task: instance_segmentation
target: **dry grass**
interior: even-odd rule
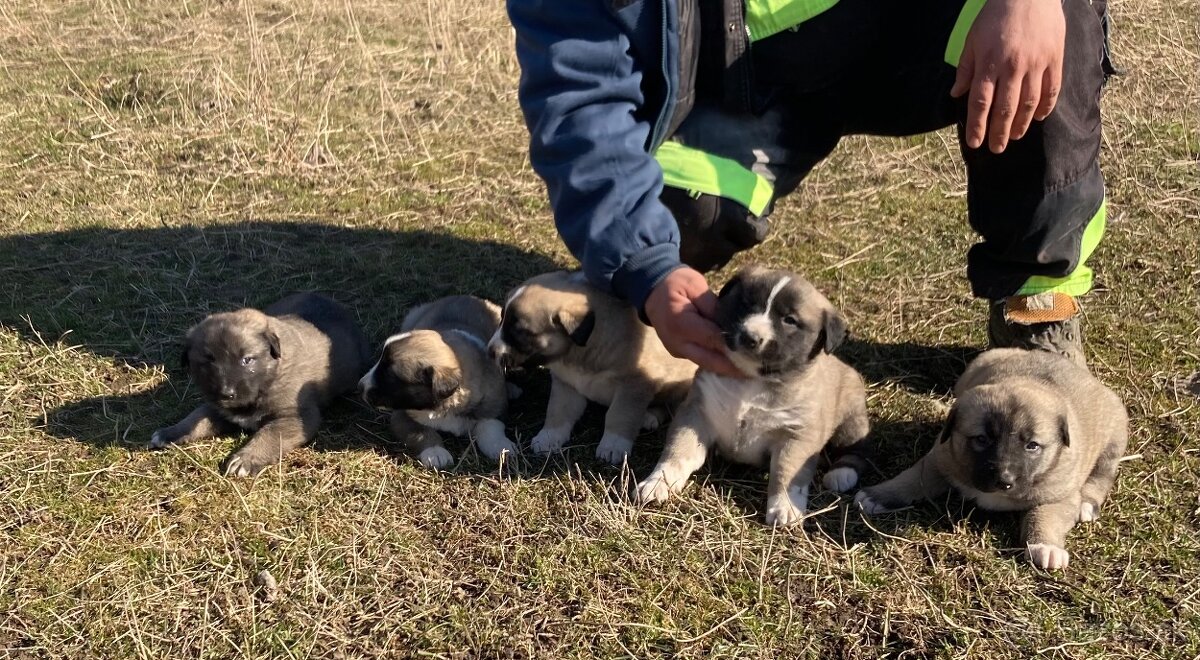
[[[451,475],[431,475],[396,453],[378,416],[349,401],[338,404],[319,442],[255,482],[223,480],[213,469],[235,438],[152,454],[140,449],[150,431],[188,410],[196,398],[174,363],[179,333],[207,311],[268,301],[289,289],[326,288],[356,307],[371,335],[382,338],[412,303],[459,290],[497,297],[515,280],[569,261],[552,232],[541,185],[528,168],[516,101],[510,30],[497,3],[367,0],[363,2],[106,2],[0,2],[0,424],[0,656],[21,658],[478,656],[1019,657],[1200,657],[1200,556],[1195,372],[1199,371],[1200,154],[1197,9],[1193,4],[1138,0],[1115,3],[1117,56],[1130,72],[1107,93],[1105,160],[1113,205],[1121,212],[1096,260],[1102,286],[1087,302],[1088,346],[1096,372],[1125,396],[1134,420],[1130,454],[1103,523],[1074,533],[1071,572],[1051,577],[1027,568],[1016,549],[1012,517],[980,515],[953,501],[867,521],[827,493],[804,532],[774,533],[760,524],[764,479],[755,471],[715,463],[674,504],[645,512],[626,500],[629,473],[591,462],[597,415],[565,457],[495,469],[469,451]],[[964,187],[953,141],[945,133],[906,140],[849,140],[778,213],[778,232],[752,258],[805,271],[847,311],[857,336],[845,355],[869,377],[871,415],[887,456],[871,480],[893,473],[929,446],[953,379],[982,337],[982,306],[969,298],[960,256],[973,239],[963,219]],[[534,374],[511,426],[525,441],[538,426],[546,382]],[[640,474],[652,464],[658,438],[651,436],[630,467]]]

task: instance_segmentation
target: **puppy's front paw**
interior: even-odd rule
[[[530,443],[530,448],[533,452],[542,454],[554,452],[560,450],[569,438],[569,430],[565,429],[544,427],[532,439]]]
[[[802,521],[806,512],[808,497],[808,487],[802,488],[789,488],[787,493],[769,498],[765,515],[765,521],[767,525],[772,526],[784,527],[793,525]]]
[[[858,481],[858,473],[854,468],[842,466],[829,470],[824,476],[822,482],[823,486],[828,490],[840,493],[846,492],[855,486]]]
[[[175,442],[175,439],[168,436],[166,427],[165,428],[154,431],[147,446],[151,449],[162,449]]]
[[[874,515],[894,510],[881,501],[874,498],[871,489],[859,490],[855,497],[855,503],[862,511],[868,515]]]
[[[606,433],[602,436],[596,452],[597,458],[615,465],[619,465],[627,459],[633,447],[633,441],[629,439],[616,434]]]
[[[1081,504],[1079,518],[1079,522],[1094,522],[1100,518],[1100,514],[1099,507],[1093,503],[1085,501]]]
[[[439,445],[437,446],[427,447],[418,454],[418,460],[425,467],[436,470],[442,470],[448,468],[454,461],[452,454],[444,447]]]
[[[485,443],[481,442],[479,446],[482,453],[493,460],[500,460],[503,454],[507,454],[510,458],[518,453],[518,448],[516,444],[505,437],[501,437]]]
[[[669,481],[661,470],[656,469],[645,479],[637,485],[638,500],[643,503],[656,503],[665,501],[682,489],[683,483],[673,483]]]
[[[256,457],[252,453],[241,451],[234,453],[226,459],[222,474],[227,477],[255,477],[274,462],[264,461]]]
[[[660,428],[667,418],[668,414],[666,410],[662,408],[655,407],[647,410],[640,427],[642,431],[654,431]]]
[[[1040,543],[1032,543],[1027,545],[1027,552],[1030,562],[1035,566],[1045,570],[1059,570],[1067,568],[1069,561],[1069,554],[1066,549],[1052,544]]]

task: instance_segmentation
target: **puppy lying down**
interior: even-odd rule
[[[1094,522],[1114,483],[1118,464],[1127,446],[1127,410],[1118,396],[1075,362],[1050,352],[1015,349],[998,349],[985,352],[972,362],[954,387],[956,398],[938,442],[920,461],[891,480],[858,492],[856,501],[865,513],[874,514],[908,505],[919,500],[941,497],[952,487],[984,509],[1000,511],[1024,511],[1021,534],[1030,561],[1041,568],[1055,570],[1067,567],[1070,555],[1065,548],[1066,534],[1077,522]]]
[[[181,421],[153,433],[150,443],[152,448],[244,430],[255,433],[251,440],[224,461],[223,472],[226,476],[251,477],[279,461],[285,453],[313,439],[321,420],[321,410],[336,397],[352,389],[369,361],[369,345],[351,314],[342,305],[316,293],[301,293],[284,298],[261,311],[249,309],[210,315],[188,332],[182,362],[206,401]]]
[[[534,452],[547,453],[559,450],[569,439],[574,426],[583,413],[589,400],[607,406],[603,435],[596,452],[597,458],[618,465],[628,456],[640,428],[654,429],[685,396],[697,367],[692,363],[669,355],[654,331],[640,322],[633,307],[587,284],[582,274],[559,271],[536,276],[515,288],[507,297],[500,326],[488,342],[492,358],[505,367],[545,364],[551,374],[551,388],[544,425],[529,445]]]
[[[506,452],[517,453],[516,445],[506,438],[502,418],[507,411],[508,393],[502,370],[488,358],[485,341],[499,325],[500,311],[496,304],[471,296],[460,295],[440,299],[415,308],[405,316],[400,333],[386,340],[379,360],[360,381],[363,399],[371,406],[392,411],[390,426],[394,436],[405,443],[423,465],[437,470],[450,466],[455,459],[444,446],[439,431],[473,438],[481,453],[497,461]]]
[[[863,381],[857,372],[831,354],[845,337],[845,321],[831,303],[808,282],[795,273],[751,267],[736,274],[719,294],[717,321],[725,337],[730,359],[747,375],[743,380],[700,370],[687,398],[672,423],[659,464],[638,486],[638,497],[645,502],[660,502],[679,492],[714,447],[732,461],[769,467],[766,523],[783,527],[801,521],[806,511],[810,486],[826,448],[836,457],[822,483],[838,493],[853,488],[865,466],[869,427]]]

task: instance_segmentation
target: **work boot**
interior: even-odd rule
[[[997,301],[991,301],[988,328],[989,344],[991,348],[1015,347],[1030,350],[1044,350],[1060,354],[1087,368],[1082,345],[1082,328],[1079,305],[1073,297],[1060,293],[1050,292],[1026,296],[1016,296]]]

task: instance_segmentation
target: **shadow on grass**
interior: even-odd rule
[[[152,430],[178,421],[200,401],[180,364],[181,338],[187,329],[207,314],[247,306],[262,307],[293,291],[312,290],[326,292],[352,309],[375,347],[400,324],[403,314],[412,306],[447,294],[471,293],[496,300],[521,279],[558,267],[551,259],[500,243],[466,239],[432,232],[342,228],[306,222],[256,222],[220,226],[140,229],[91,228],[0,238],[0,274],[7,295],[0,294],[0,324],[32,343],[76,347],[133,368],[103,383],[107,389],[131,394],[97,396],[56,408],[34,421],[52,435],[99,446],[143,447]],[[313,445],[320,450],[374,445],[393,453],[383,416],[345,398],[331,407]],[[140,368],[164,364],[170,379],[156,387]]]
[[[838,351],[839,356],[861,373],[867,381],[872,383],[887,382],[895,383],[915,393],[943,395],[950,393],[955,383],[970,361],[982,351],[978,348],[958,345],[942,345],[928,346],[910,343],[885,344],[859,340],[852,338]]]

